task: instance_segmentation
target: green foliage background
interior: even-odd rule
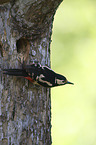
[[[74,85],[68,85],[55,88],[51,89],[52,93],[52,141],[53,141],[52,145],[96,145],[96,0],[64,0],[58,9],[54,19],[53,33],[52,37],[51,52],[51,61],[52,69],[61,74],[67,77],[68,80],[74,83]]]

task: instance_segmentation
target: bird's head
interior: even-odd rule
[[[59,74],[55,77],[55,86],[63,85],[67,84],[71,84],[73,85],[75,84],[70,82],[66,79],[67,78]]]

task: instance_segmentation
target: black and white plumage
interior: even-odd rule
[[[42,85],[40,86],[47,87],[51,87],[49,88],[53,87],[67,84],[74,84],[72,83],[68,81],[67,81],[66,77],[65,77],[62,75],[56,73],[48,67],[46,66],[42,66],[39,64],[32,64],[30,65],[22,65],[22,69],[3,69],[3,74],[11,75],[16,76],[23,77],[35,84]]]

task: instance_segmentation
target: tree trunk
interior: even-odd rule
[[[22,63],[23,59],[28,64],[38,61],[41,65],[45,65],[50,66],[50,46],[52,29],[52,25],[55,12],[62,0],[16,0],[1,0],[0,3],[0,61],[0,68],[20,68],[21,66],[19,59]],[[51,106],[50,89],[39,86],[34,85],[22,78],[19,78],[0,74],[0,145],[51,145]]]

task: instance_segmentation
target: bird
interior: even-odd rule
[[[57,73],[50,68],[46,66],[42,66],[38,63],[31,63],[33,64],[26,65],[22,65],[22,68],[20,69],[2,69],[3,74],[9,75],[13,76],[22,77],[30,81],[31,83],[36,84],[41,86],[50,88],[63,85],[68,84],[72,84],[73,86],[73,83],[68,81],[65,76],[62,75]]]

